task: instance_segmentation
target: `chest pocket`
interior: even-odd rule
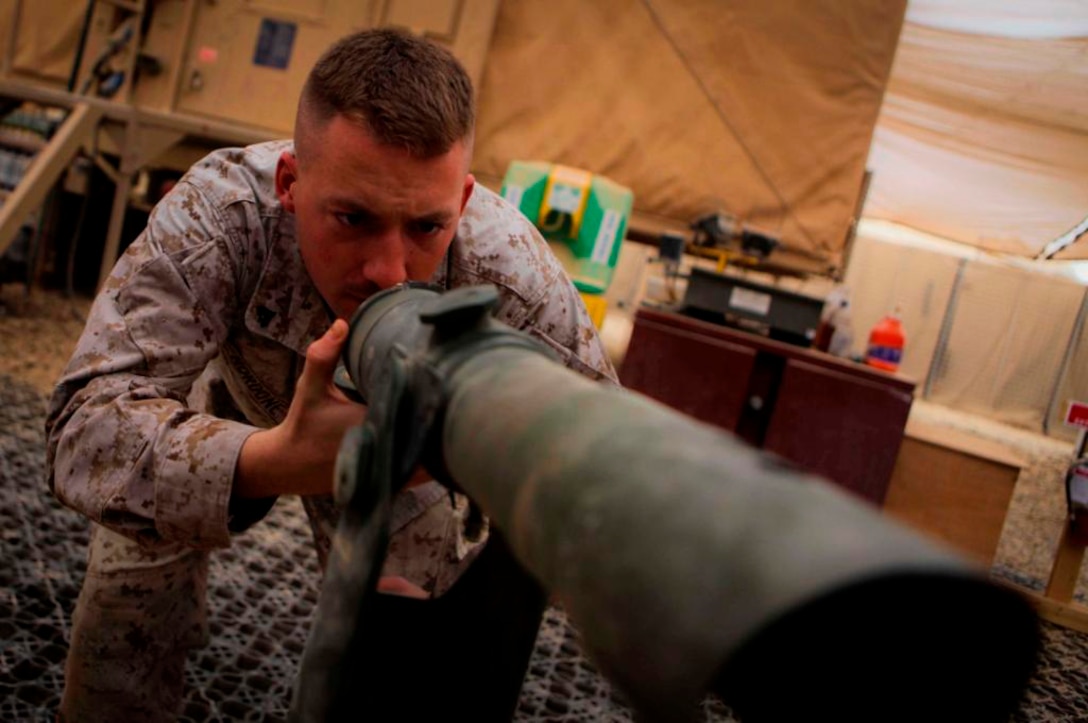
[[[254,425],[265,427],[273,426],[284,419],[289,407],[298,373],[301,367],[301,358],[289,348],[246,330],[239,330],[221,349],[224,379],[239,407]]]

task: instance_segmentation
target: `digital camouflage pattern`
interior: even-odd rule
[[[146,229],[121,258],[95,301],[75,352],[53,393],[47,422],[49,486],[60,500],[101,525],[93,537],[86,581],[75,616],[63,714],[69,720],[109,717],[107,701],[125,697],[112,686],[133,687],[126,706],[145,693],[150,698],[128,711],[126,720],[170,718],[181,688],[185,648],[203,639],[205,550],[230,545],[231,537],[263,517],[275,500],[230,504],[230,490],[242,442],[258,428],[274,426],[285,417],[308,345],[322,335],[333,320],[304,268],[296,245],[294,217],[282,209],[273,189],[277,158],[292,147],[288,140],[214,152],[194,166],[152,212]],[[477,184],[446,257],[431,282],[445,288],[486,283],[497,285],[501,301],[495,317],[550,346],[567,366],[591,378],[615,382],[615,372],[575,290],[538,232],[519,212],[494,193]],[[431,594],[440,596],[466,567],[486,540],[486,526],[464,524],[470,505],[431,482],[402,492],[394,502],[394,531],[383,574],[403,576]],[[303,499],[323,563],[338,513],[331,497]],[[156,662],[157,681],[109,670],[102,663],[109,657],[131,668],[142,655]]]

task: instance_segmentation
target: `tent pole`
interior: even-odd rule
[[[1050,435],[1050,422],[1058,402],[1058,397],[1061,391],[1062,384],[1066,376],[1079,339],[1083,331],[1088,310],[1088,289],[1086,289],[1076,318],[1071,332],[1062,363],[1057,374],[1046,412],[1043,418],[1043,430],[1044,434]]]
[[[959,259],[957,272],[947,304],[937,343],[929,369],[927,373],[922,395],[924,399],[929,399],[937,377],[943,365],[943,360],[951,333],[960,290],[966,267],[966,259]]]

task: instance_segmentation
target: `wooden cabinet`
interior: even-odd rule
[[[622,380],[626,386],[639,390],[676,409],[700,420],[731,430],[736,430],[747,398],[747,380],[751,377],[757,352],[750,347],[645,318],[640,315],[622,369]]]
[[[309,70],[321,54],[338,39],[354,31],[373,26],[399,27],[425,36],[448,47],[461,61],[475,81],[479,81],[498,7],[498,0],[371,0],[367,2],[278,0],[220,0],[198,5],[191,37],[185,52],[177,96],[177,110],[220,118],[288,132],[293,128],[296,101]],[[155,93],[153,86],[144,92]]]
[[[913,399],[913,381],[810,350],[673,313],[643,309],[637,313],[632,338],[621,369],[622,383],[700,420],[727,429],[753,445],[774,452],[808,470],[824,476],[874,504],[883,504]]]
[[[479,85],[501,0],[154,0],[96,3],[89,23],[77,87],[83,88],[97,59],[109,55],[109,68],[124,72],[125,79],[112,99],[130,101],[141,109],[203,117],[269,130],[284,137],[292,132],[298,95],[313,64],[335,41],[355,31],[373,27],[395,27],[424,36],[450,49]],[[65,81],[73,60],[84,8],[67,8],[61,19],[76,23],[62,67]],[[115,55],[105,52],[134,26],[142,63],[136,63],[131,40],[118,45]],[[49,0],[49,7],[73,4],[67,0]],[[0,1],[0,25],[4,18]],[[34,15],[46,17],[40,8]]]
[[[798,359],[788,359],[778,388],[777,399],[762,447],[827,477],[877,504],[882,504],[892,475],[912,401],[911,392],[889,384],[887,380],[869,378],[851,370],[826,368]]]

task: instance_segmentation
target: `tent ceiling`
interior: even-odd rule
[[[1082,224],[1088,214],[1088,41],[1088,4],[1071,0],[1044,0],[1028,3],[1011,0],[911,0],[868,162],[875,173],[864,214],[897,222],[947,238],[989,250],[1033,257],[1042,254],[1049,244]],[[1088,258],[1088,243],[1081,237],[1054,258]]]
[[[706,0],[503,1],[480,94],[477,164],[483,175],[501,178],[510,159],[539,159],[570,164],[604,174],[634,189],[637,213],[661,226],[679,227],[708,210],[728,212],[742,223],[778,235],[797,255],[839,265],[867,166],[874,174],[864,212],[980,248],[1032,257],[1083,222],[1088,212],[1088,6],[1079,0],[900,0],[816,1]],[[1088,258],[1088,242],[1082,238],[1055,258]]]
[[[501,177],[511,159],[548,160],[599,172],[634,189],[636,211],[659,218],[676,228],[711,210],[730,213],[742,224],[780,237],[794,252],[837,265],[860,194],[868,151],[905,6],[905,0],[781,0],[771,4],[758,0],[598,0],[590,4],[579,0],[503,0],[481,86],[476,165],[483,174]]]

